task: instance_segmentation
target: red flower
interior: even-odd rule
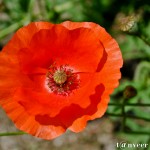
[[[118,79],[120,79],[120,68],[122,65],[122,58],[120,50],[116,41],[100,26],[94,23],[87,22],[77,23],[68,21],[56,25],[46,22],[38,22],[32,23],[18,30],[6,46],[5,46],[0,54],[0,103],[1,105],[8,115],[19,129],[38,137],[46,139],[51,139],[55,138],[63,133],[68,129],[74,132],[78,132],[84,129],[88,120],[92,120],[102,116],[106,110],[109,100],[109,96],[118,85]]]

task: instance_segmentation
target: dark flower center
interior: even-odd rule
[[[52,92],[56,94],[63,95],[63,96],[67,96],[72,93],[72,91],[78,88],[79,88],[79,82],[80,84],[79,76],[78,74],[73,72],[73,69],[70,69],[68,65],[65,65],[57,67],[58,66],[52,65],[49,69],[47,75],[47,81],[46,79],[48,87],[50,90]]]

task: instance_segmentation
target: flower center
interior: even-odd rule
[[[79,88],[80,80],[79,81],[79,76],[78,74],[73,72],[73,69],[69,69],[71,68],[67,65],[59,66],[60,67],[53,65],[49,68],[47,75],[46,81],[46,85],[48,86],[49,91],[59,95],[67,96],[71,94],[75,89]]]
[[[55,84],[61,84],[65,83],[65,82],[67,79],[67,75],[64,70],[57,70],[54,74],[53,79],[54,77],[54,81],[57,83]]]

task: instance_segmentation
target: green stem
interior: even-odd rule
[[[8,27],[7,27],[4,29],[0,31],[0,39],[4,38],[4,37],[18,29],[18,28],[22,26],[26,23],[30,22],[32,18],[32,13],[34,5],[34,0],[30,0],[29,7],[28,8],[28,12],[25,14],[24,15],[25,17],[18,22],[17,22],[13,24]]]
[[[125,131],[127,130],[123,131],[128,134],[139,134],[150,135],[150,132],[138,131]]]
[[[136,103],[126,103],[125,106],[132,106],[145,107],[150,107],[150,104],[146,104]],[[124,104],[113,103],[109,103],[109,106],[122,106]]]
[[[135,36],[139,38],[144,42],[146,43],[144,44],[148,44],[146,45],[150,46],[150,42],[148,38],[147,37],[142,34],[144,33],[138,33],[140,32],[136,33],[132,33],[128,32],[129,35]]]
[[[134,74],[135,74],[134,77],[134,79],[132,79],[136,82],[137,80],[139,82],[140,81],[142,85],[145,85],[145,81],[147,76],[149,75],[150,71],[149,72],[150,68],[150,63],[147,61],[142,61],[137,67]],[[142,71],[142,75],[141,73]]]
[[[149,38],[147,38],[142,34],[137,34],[138,37],[142,40],[149,46],[150,46],[150,41],[147,39]]]
[[[23,25],[27,20],[27,17],[24,18],[20,21],[11,25],[8,27],[7,27],[4,29],[0,31],[0,39],[4,38],[4,37],[13,32]]]
[[[150,119],[142,117],[134,116],[125,114],[126,118],[129,118],[138,119],[150,122]],[[113,117],[123,117],[125,116],[121,114],[107,113],[105,114]]]
[[[28,11],[26,15],[28,15],[30,22],[32,20],[33,16],[33,9],[35,4],[35,0],[30,0],[29,6],[28,7]]]
[[[12,132],[0,133],[0,136],[13,136],[25,134],[27,133],[21,131],[19,132]]]
[[[122,108],[122,115],[125,117],[122,117],[122,125],[121,128],[123,132],[125,129],[126,118],[125,105],[126,99],[123,99]]]

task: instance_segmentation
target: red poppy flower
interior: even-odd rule
[[[32,23],[18,30],[6,46],[5,46],[0,54],[0,104],[18,128],[37,137],[48,139],[52,139],[62,134],[68,129],[74,132],[78,132],[84,129],[88,120],[92,120],[101,117],[106,110],[109,100],[109,96],[118,85],[118,81],[120,78],[120,68],[122,65],[122,58],[120,50],[116,41],[100,26],[94,23],[86,22],[79,23],[67,21],[60,24],[53,24],[46,22],[38,22]]]

